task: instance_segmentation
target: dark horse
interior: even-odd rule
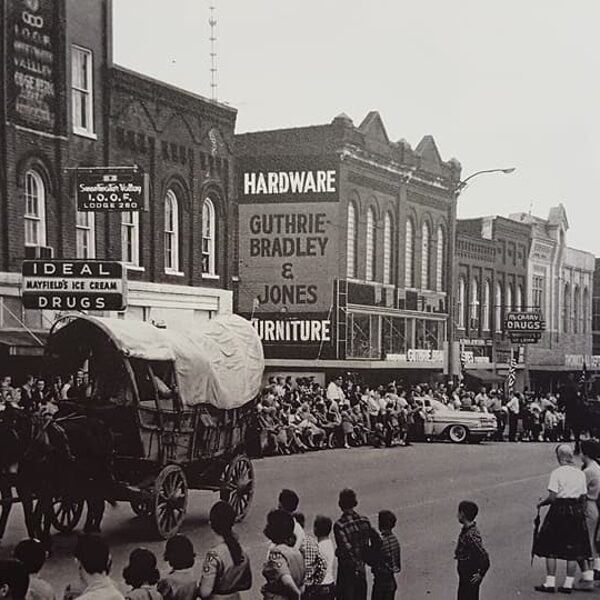
[[[89,532],[99,532],[106,500],[111,501],[114,480],[112,476],[113,440],[109,429],[103,422],[88,415],[75,412],[69,409],[52,417],[30,414],[18,409],[8,408],[0,414],[0,490],[2,494],[4,508],[0,517],[0,537],[4,533],[12,503],[9,499],[14,488],[23,504],[28,535],[42,540],[49,548],[54,500],[85,501],[88,507],[85,530]]]
[[[600,402],[588,399],[585,385],[577,385],[571,375],[568,383],[561,389],[559,402],[565,411],[565,420],[564,441],[571,441],[571,435],[572,433],[575,441],[575,452],[579,454],[581,437],[582,433],[587,432],[593,437],[599,438],[600,434]]]
[[[34,519],[34,497],[31,485],[27,479],[23,477],[20,468],[23,463],[25,455],[33,440],[35,429],[32,419],[22,411],[8,405],[0,413],[0,495],[2,504],[0,508],[0,541],[4,535],[14,500],[22,502],[27,532],[30,537],[35,537],[37,530]],[[13,489],[17,495],[16,500],[13,495]]]

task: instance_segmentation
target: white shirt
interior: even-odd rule
[[[305,537],[305,533],[301,525],[294,518],[294,533],[296,540],[294,546],[295,549],[300,550],[300,547]]]
[[[342,401],[345,397],[344,393],[342,389],[335,381],[331,381],[328,386],[326,396],[328,400],[335,400]]]
[[[548,490],[556,493],[557,498],[562,499],[575,499],[587,493],[587,486],[586,477],[583,471],[571,465],[562,465],[551,472]]]
[[[94,575],[92,580],[81,596],[79,596],[79,600],[125,600],[123,595],[118,590],[108,576],[100,575]]]
[[[329,585],[334,583],[335,579],[334,572],[335,550],[331,539],[327,538],[318,542],[319,551],[326,562],[327,566],[325,575],[321,585]]]
[[[519,400],[517,396],[513,396],[509,401],[506,406],[508,410],[512,413],[516,415],[519,414]]]

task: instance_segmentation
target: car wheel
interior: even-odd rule
[[[466,427],[462,425],[452,425],[448,431],[448,437],[452,443],[464,443],[467,439],[468,435],[468,431]]]

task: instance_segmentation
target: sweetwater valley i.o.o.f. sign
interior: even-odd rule
[[[70,310],[109,310],[120,311],[125,309],[126,305],[127,288],[124,268],[120,262],[96,260],[29,260],[22,263],[22,299],[24,307],[29,309]]]

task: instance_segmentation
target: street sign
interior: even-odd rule
[[[542,333],[545,329],[545,324],[540,311],[513,311],[508,313],[504,325],[507,333],[511,342],[523,344],[536,343],[540,341]]]
[[[147,207],[149,185],[147,175],[135,167],[129,168],[107,167],[103,168],[77,169],[77,184],[76,188],[77,210],[82,212],[91,211],[142,211]]]
[[[124,310],[126,306],[127,287],[124,268],[120,262],[96,260],[33,260],[22,262],[22,298],[24,307],[31,309],[73,310]]]

